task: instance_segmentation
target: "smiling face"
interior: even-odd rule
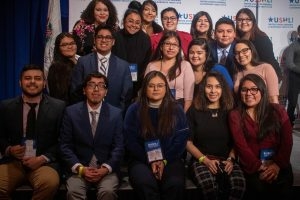
[[[247,80],[242,84],[241,88],[241,92],[240,93],[242,102],[249,108],[255,108],[260,102],[262,98],[261,92],[253,82],[249,80]]]
[[[154,7],[149,3],[148,4],[147,3],[142,11],[142,17],[145,22],[149,23],[155,20],[155,19],[157,15],[157,13]]]
[[[250,50],[249,46],[243,43],[237,43],[235,47],[234,54],[235,54],[235,58],[238,63],[246,68],[249,65],[251,65],[252,55],[251,48]]]
[[[164,80],[159,77],[160,76],[156,76],[150,80],[147,86],[147,89],[146,94],[149,102],[155,104],[160,104],[162,101],[166,93],[166,87],[168,87],[164,81]]]
[[[83,92],[86,96],[87,100],[87,103],[92,107],[97,107],[102,101],[106,95],[107,93],[107,89],[105,83],[105,81],[101,78],[92,77],[83,90]]]
[[[107,6],[101,2],[97,2],[95,7],[94,9],[94,13],[95,23],[98,24],[105,24],[109,17],[109,11]]]
[[[208,31],[210,27],[209,22],[209,21],[205,15],[203,15],[200,17],[199,18],[196,24],[196,30],[201,34],[206,34]]]
[[[77,47],[76,43],[73,38],[68,37],[64,37],[60,42],[59,47],[59,49],[62,55],[67,57],[70,58],[74,57],[77,51]]]
[[[115,41],[113,37],[111,32],[109,30],[105,29],[100,29],[95,38],[95,45],[97,52],[98,52],[102,55],[106,55],[111,51],[112,47],[113,46]]]
[[[178,22],[178,20],[176,15],[177,14],[172,11],[168,11],[164,13],[162,19],[161,18],[162,22],[162,23],[164,30],[171,31],[176,31]]]
[[[229,46],[234,40],[236,35],[235,30],[233,26],[229,24],[225,24],[225,23],[217,26],[215,32],[215,38],[217,42],[220,47],[225,48]]]
[[[238,30],[244,33],[248,33],[252,30],[253,26],[253,20],[251,20],[251,18],[245,13],[240,13],[239,16],[236,17],[237,30]]]
[[[206,98],[210,101],[210,106],[217,107],[219,107],[220,103],[220,99],[222,94],[222,89],[221,85],[218,80],[214,77],[208,77],[206,82],[205,89],[205,94]]]
[[[41,70],[37,70],[33,69],[32,70],[28,70],[24,72],[19,83],[23,93],[23,95],[29,98],[33,98],[38,96],[42,94],[42,92],[45,87],[46,82],[45,82],[43,73]]]
[[[135,13],[132,13],[128,15],[124,21],[124,27],[125,29],[128,33],[133,35],[134,34],[138,32],[141,28],[141,19],[140,15]]]
[[[193,67],[198,67],[203,66],[206,61],[206,51],[199,45],[192,45],[188,52],[189,60]]]
[[[180,54],[180,49],[179,42],[176,37],[171,37],[167,39],[166,39],[162,45],[161,49],[162,51],[163,57],[166,59],[172,59],[176,57],[179,52]]]

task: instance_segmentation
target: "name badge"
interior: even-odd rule
[[[260,158],[262,162],[263,163],[268,162],[266,161],[271,160],[274,154],[274,150],[270,148],[266,148],[268,149],[261,149],[260,154]]]
[[[35,157],[36,155],[36,141],[34,140],[26,140],[25,139],[24,144],[26,147],[24,157]]]
[[[129,66],[131,74],[132,80],[133,81],[137,81],[137,79],[138,69],[137,64],[131,63]]]
[[[154,161],[161,160],[163,160],[162,149],[161,151],[160,141],[157,139],[153,140],[149,140],[145,142],[145,147],[147,154],[149,164],[150,163]]]

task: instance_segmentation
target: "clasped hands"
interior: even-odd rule
[[[232,172],[233,168],[233,162],[228,160],[222,161],[215,159],[209,159],[207,156],[203,162],[203,164],[205,164],[211,173],[215,175],[219,172],[221,171],[225,172],[224,171],[229,175]],[[223,169],[220,167],[221,163],[221,161],[224,165],[224,169]]]
[[[259,169],[259,177],[260,179],[265,181],[269,183],[271,183],[277,179],[280,169],[278,165],[275,162],[271,161],[267,161],[267,162],[262,164]]]
[[[106,167],[102,166],[100,168],[90,167],[84,167],[83,170],[82,175],[86,181],[93,183],[100,181],[103,177],[109,173],[109,171]]]
[[[24,166],[32,170],[34,170],[45,164],[48,161],[42,156],[24,157],[26,148],[26,146],[22,145],[14,145],[16,146],[11,146],[9,150],[9,154],[14,157],[21,161]]]
[[[157,161],[155,161],[151,163],[151,165],[152,171],[154,175],[157,180],[161,180],[165,165],[163,161],[161,160]]]

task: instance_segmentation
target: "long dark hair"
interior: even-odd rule
[[[202,38],[196,38],[198,39],[193,39],[190,43],[188,47],[188,55],[192,46],[196,45],[201,47],[206,53],[206,60],[204,64],[204,70],[205,72],[209,72],[211,69],[216,63],[213,59],[212,60],[210,48],[206,39]],[[196,71],[195,66],[192,65],[193,70]],[[188,57],[188,61],[191,63],[189,56]]]
[[[165,31],[163,34],[162,38],[161,38],[153,56],[151,60],[151,61],[160,60],[164,57],[162,49],[165,41],[170,38],[174,37],[178,42],[179,46],[179,50],[177,55],[176,56],[176,60],[174,65],[169,69],[168,73],[168,77],[169,81],[173,80],[181,74],[181,64],[182,60],[181,51],[182,47],[181,46],[181,41],[176,31]],[[177,73],[177,68],[179,71],[179,73]]]
[[[142,136],[145,138],[150,138],[158,135],[163,136],[169,135],[171,134],[176,122],[175,114],[177,111],[177,104],[170,91],[168,87],[168,83],[166,78],[161,72],[157,71],[150,71],[145,77],[143,81],[141,89],[141,93],[138,99],[138,103],[140,104],[139,112],[139,116],[141,121]],[[147,90],[149,82],[156,77],[161,78],[164,82],[166,88],[166,92],[158,111],[158,125],[157,129],[153,127],[151,119],[149,115],[149,104],[147,94]]]
[[[236,45],[240,43],[245,44],[250,49],[252,56],[250,63],[254,66],[257,66],[263,63],[262,61],[261,63],[259,56],[255,47],[251,41],[249,40],[243,39],[239,39],[241,40],[237,40]],[[244,70],[244,67],[237,62],[236,58],[234,59],[234,63],[235,65],[237,70],[240,71]],[[235,54],[235,51],[234,52]]]
[[[213,40],[212,35],[213,27],[213,23],[211,18],[209,14],[210,13],[208,13],[204,11],[200,11],[194,15],[191,25],[190,33],[194,39],[198,38],[200,34],[199,33],[196,28],[196,25],[200,17],[205,16],[208,20],[209,24],[209,28],[207,32],[207,36],[208,40]]]
[[[106,24],[113,28],[115,30],[117,30],[118,25],[117,11],[113,3],[109,0],[92,0],[88,5],[84,11],[82,13],[80,17],[87,23],[92,24],[95,22],[94,13],[94,8],[95,8],[97,3],[100,2],[107,6],[109,12],[109,16],[107,21]]]
[[[261,93],[261,99],[260,101],[255,108],[255,113],[256,121],[258,124],[259,129],[258,138],[260,140],[264,138],[269,133],[275,130],[275,133],[279,134],[280,128],[280,122],[278,114],[277,114],[272,105],[269,101],[269,98],[267,89],[266,85],[264,81],[259,75],[253,74],[248,74],[242,78],[239,85],[237,99],[238,97],[238,108],[242,116],[241,121],[242,126],[244,126],[244,130],[246,130],[244,125],[243,125],[245,120],[247,107],[242,101],[241,94],[241,90],[243,87],[245,81],[250,81],[254,83],[257,87],[258,88],[260,93]]]
[[[199,86],[199,91],[193,101],[194,107],[198,110],[204,111],[208,110],[208,107],[210,103],[209,99],[206,97],[205,90],[205,86],[206,88],[208,78],[213,77],[218,81],[221,86],[222,92],[219,102],[220,102],[220,110],[227,111],[231,110],[234,106],[234,102],[233,95],[223,75],[218,72],[208,72],[204,77]]]
[[[250,38],[248,38],[252,41],[256,39],[255,38],[256,35],[267,36],[267,34],[261,30],[260,29],[258,26],[254,13],[248,8],[243,8],[239,10],[236,15],[236,19],[242,13],[246,14],[252,21],[253,26],[251,30]],[[237,38],[238,37],[242,38],[241,37],[245,34],[239,30],[236,25]]]
[[[65,56],[61,53],[60,46],[61,41],[66,37],[68,38],[72,38],[76,44],[76,41],[75,36],[70,33],[66,32],[63,32],[58,35],[57,36],[55,40],[55,44],[53,54],[53,61],[62,61],[71,60]]]

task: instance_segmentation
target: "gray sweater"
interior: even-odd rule
[[[289,46],[287,50],[286,57],[286,65],[288,68],[290,70],[296,73],[299,73],[300,75],[300,38],[297,38],[299,39],[295,41],[291,44]]]

